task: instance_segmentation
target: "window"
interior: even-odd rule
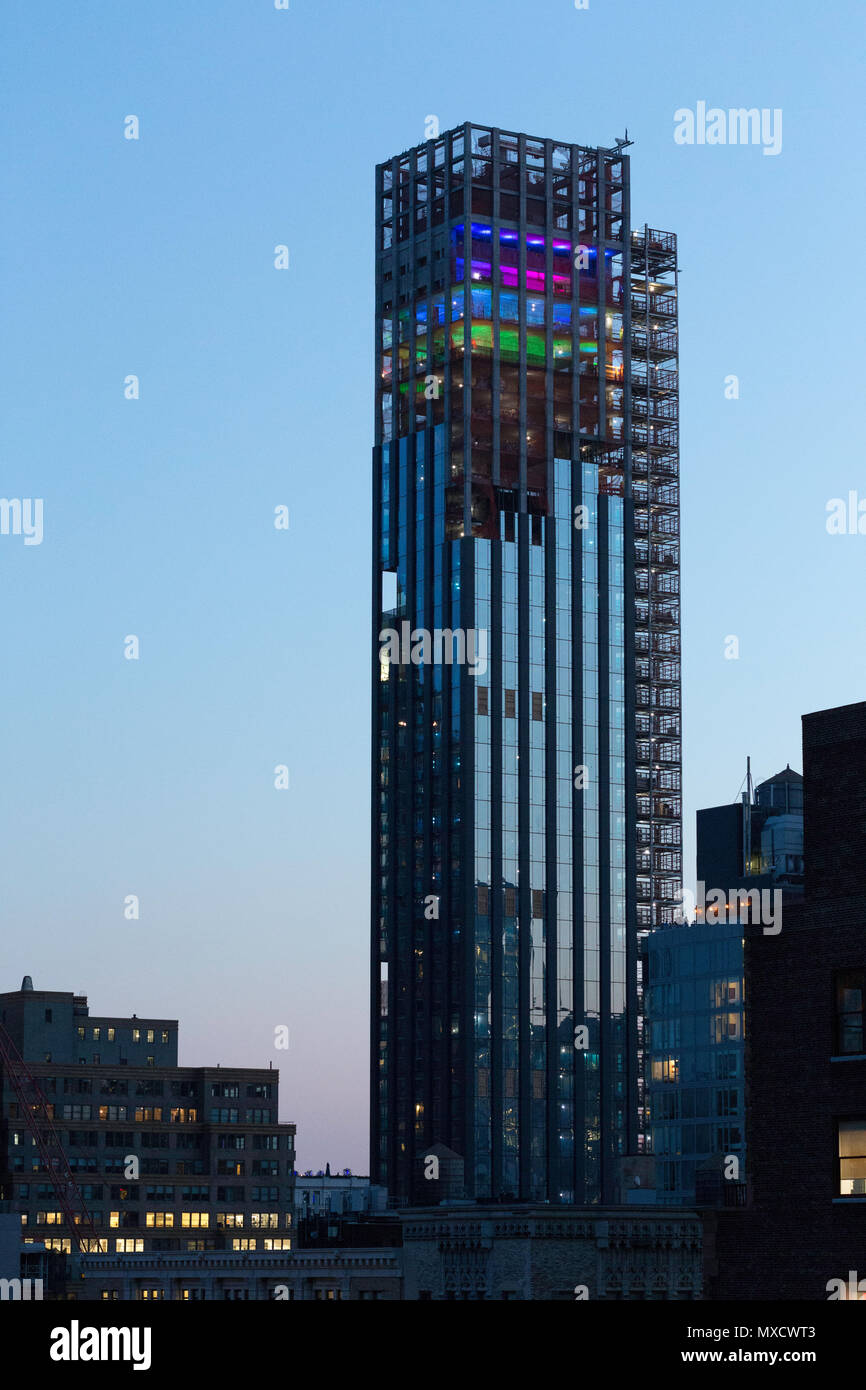
[[[100,1040],[101,1032],[100,1027],[94,1027],[92,1031],[92,1040],[96,1041]]]
[[[136,1084],[136,1095],[143,1096],[162,1096],[164,1091],[164,1086],[162,1081],[155,1080],[147,1078],[140,1078]]]
[[[240,1134],[222,1133],[218,1136],[217,1147],[220,1149],[234,1149],[243,1150],[245,1147],[245,1136]]]
[[[835,1049],[840,1056],[864,1053],[864,998],[866,994],[866,970],[836,972],[835,979]]]
[[[242,1237],[233,1239],[232,1244],[233,1250],[246,1251],[254,1251],[257,1247],[257,1240],[254,1238],[246,1238]]]
[[[266,1250],[276,1250],[281,1251],[290,1250],[292,1243],[290,1238],[263,1238],[263,1248]]]
[[[132,1041],[136,1043],[140,1042],[141,1038],[141,1034],[140,1029],[134,1028],[132,1031]]]
[[[124,1201],[139,1202],[139,1188],[135,1185],[111,1185],[110,1190],[110,1194],[113,1199]]]
[[[838,1125],[839,1189],[840,1196],[866,1196],[866,1118],[849,1120],[839,1120]]]
[[[161,1121],[163,1112],[161,1107],[136,1107],[135,1112],[135,1121],[139,1123],[148,1122]]]
[[[245,1175],[245,1163],[243,1160],[227,1159],[219,1159],[217,1162],[217,1173],[221,1176],[237,1176],[241,1177]]]
[[[151,1301],[164,1299],[164,1290],[161,1288],[144,1288],[139,1290],[138,1296],[143,1301]]]
[[[229,1123],[236,1124],[238,1121],[238,1110],[232,1108],[210,1109],[210,1123],[214,1124],[219,1123]]]
[[[144,1249],[144,1242],[143,1238],[117,1238],[115,1242],[116,1253],[142,1253]]]
[[[169,1030],[161,1030],[161,1040],[164,1045],[169,1043]]]
[[[211,1093],[213,1097],[226,1098],[239,1098],[239,1086],[237,1083],[219,1082],[213,1082],[211,1089]]]
[[[153,1044],[155,1040],[155,1033],[153,1029],[147,1029],[146,1032],[146,1042],[149,1044]]]
[[[92,1083],[90,1079],[71,1077],[65,1077],[63,1083],[63,1089],[65,1094],[73,1093],[82,1094],[92,1094]]]
[[[174,1225],[174,1213],[171,1211],[148,1211],[146,1214],[146,1226],[152,1228],[172,1228]]]
[[[114,1043],[116,1035],[116,1031],[114,1027],[108,1027],[107,1032],[107,1040]]]
[[[488,703],[489,695],[489,691],[488,687],[482,686],[477,686],[477,713],[484,716],[488,715],[489,709]]]
[[[543,720],[543,694],[540,692],[532,692],[532,720],[539,721]]]
[[[250,1218],[250,1223],[253,1228],[278,1229],[279,1224],[279,1216],[277,1212],[252,1212]]]
[[[199,1211],[181,1212],[181,1222],[182,1228],[205,1228],[209,1227],[209,1213]]]
[[[235,1229],[244,1227],[245,1218],[244,1213],[220,1212],[216,1212],[216,1224],[218,1228],[225,1229]]]
[[[516,718],[516,692],[512,689],[505,689],[504,694],[504,713],[506,718]]]

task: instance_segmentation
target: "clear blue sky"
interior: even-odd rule
[[[826,534],[826,500],[866,486],[862,425],[864,12],[860,0],[733,0],[712,7],[687,0],[533,0],[424,5],[297,0],[283,13],[270,0],[6,1],[2,9],[3,311],[0,497],[44,498],[44,543],[0,535],[2,990],[31,972],[38,987],[88,992],[94,1011],[179,1016],[184,1062],[281,1066],[284,1117],[299,1121],[299,1167],[366,1167],[368,876],[368,573],[372,412],[373,165],[421,140],[430,113],[446,128],[470,120],[592,145],[631,135],[634,218],[680,235],[687,867],[692,867],[694,809],[734,798],[750,752],[758,779],[800,759],[800,713],[866,697],[866,537]],[[783,108],[783,152],[674,144],[675,109],[707,105]],[[290,246],[290,271],[273,269],[275,244]],[[273,508],[290,506],[290,531],[273,530]],[[272,1049],[277,1025],[290,1027],[289,1053]],[[140,637],[140,661],[123,659],[126,634]],[[273,789],[273,768],[290,766],[290,790]],[[140,141],[122,138],[126,115],[140,117]],[[124,377],[140,376],[140,400],[124,400]],[[140,896],[140,920],[124,920],[126,895]],[[726,375],[740,376],[740,400],[723,398]],[[726,635],[740,637],[740,660],[723,659]]]

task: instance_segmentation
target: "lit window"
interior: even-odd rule
[[[838,1125],[839,1189],[840,1196],[866,1196],[866,1118],[850,1120],[839,1120]]]

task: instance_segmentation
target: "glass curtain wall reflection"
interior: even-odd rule
[[[632,474],[631,363],[632,246],[627,154],[466,125],[377,167],[376,442],[374,452],[371,1171],[397,1201],[438,1201],[424,1157],[438,1143],[463,1157],[466,1196],[580,1202],[613,1201],[619,1157],[643,1146],[642,1050],[638,842],[654,833],[640,796],[636,655],[653,624],[639,605],[640,534],[655,527],[650,463],[636,500]],[[650,908],[661,915],[675,899],[676,857],[664,876],[648,873]],[[382,656],[389,631],[407,638]],[[642,457],[652,459],[655,445],[643,438]]]

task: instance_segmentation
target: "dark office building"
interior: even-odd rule
[[[719,1216],[715,1244],[716,1265],[708,1271],[710,1296],[718,1298],[797,1299],[862,1298],[866,1285],[866,878],[866,704],[861,703],[804,716],[805,897],[785,911],[782,932],[772,935],[750,925],[745,932],[747,1137],[750,1207]]]
[[[708,888],[722,888],[726,891],[742,886],[747,888],[776,887],[785,890],[786,901],[802,892],[804,871],[803,858],[803,778],[789,767],[758,785],[752,797],[751,786],[737,802],[697,811],[697,878]]]
[[[376,402],[374,482],[371,1177],[404,1202],[436,1199],[423,1156],[439,1143],[464,1159],[466,1195],[584,1203],[613,1201],[618,1157],[640,1152],[644,1139],[641,939],[650,928],[672,920],[681,875],[677,290],[676,237],[632,224],[626,144],[596,149],[466,124],[378,166],[376,176]]]
[[[803,778],[789,768],[745,792],[738,802],[697,812],[697,877],[707,895],[720,888],[727,898],[724,921],[705,913],[703,899],[697,902],[695,923],[653,931],[648,938],[649,1106],[658,1201],[676,1205],[743,1201],[746,1175],[744,1050],[743,939],[747,894],[756,889],[780,893],[783,925],[787,909],[803,895]],[[724,1178],[725,1167],[737,1174],[736,1182]]]
[[[291,1247],[295,1125],[278,1123],[278,1071],[270,1069],[179,1067],[177,1020],[91,1016],[85,996],[35,989],[27,976],[21,990],[0,995],[5,1061],[0,1064],[0,1197],[21,1217],[23,1241],[72,1254],[78,1247],[70,1222],[84,1232],[88,1252],[107,1255],[153,1252],[287,1250]],[[67,1176],[78,1190],[67,1193],[68,1210],[49,1174],[53,1169],[61,1186]]]

